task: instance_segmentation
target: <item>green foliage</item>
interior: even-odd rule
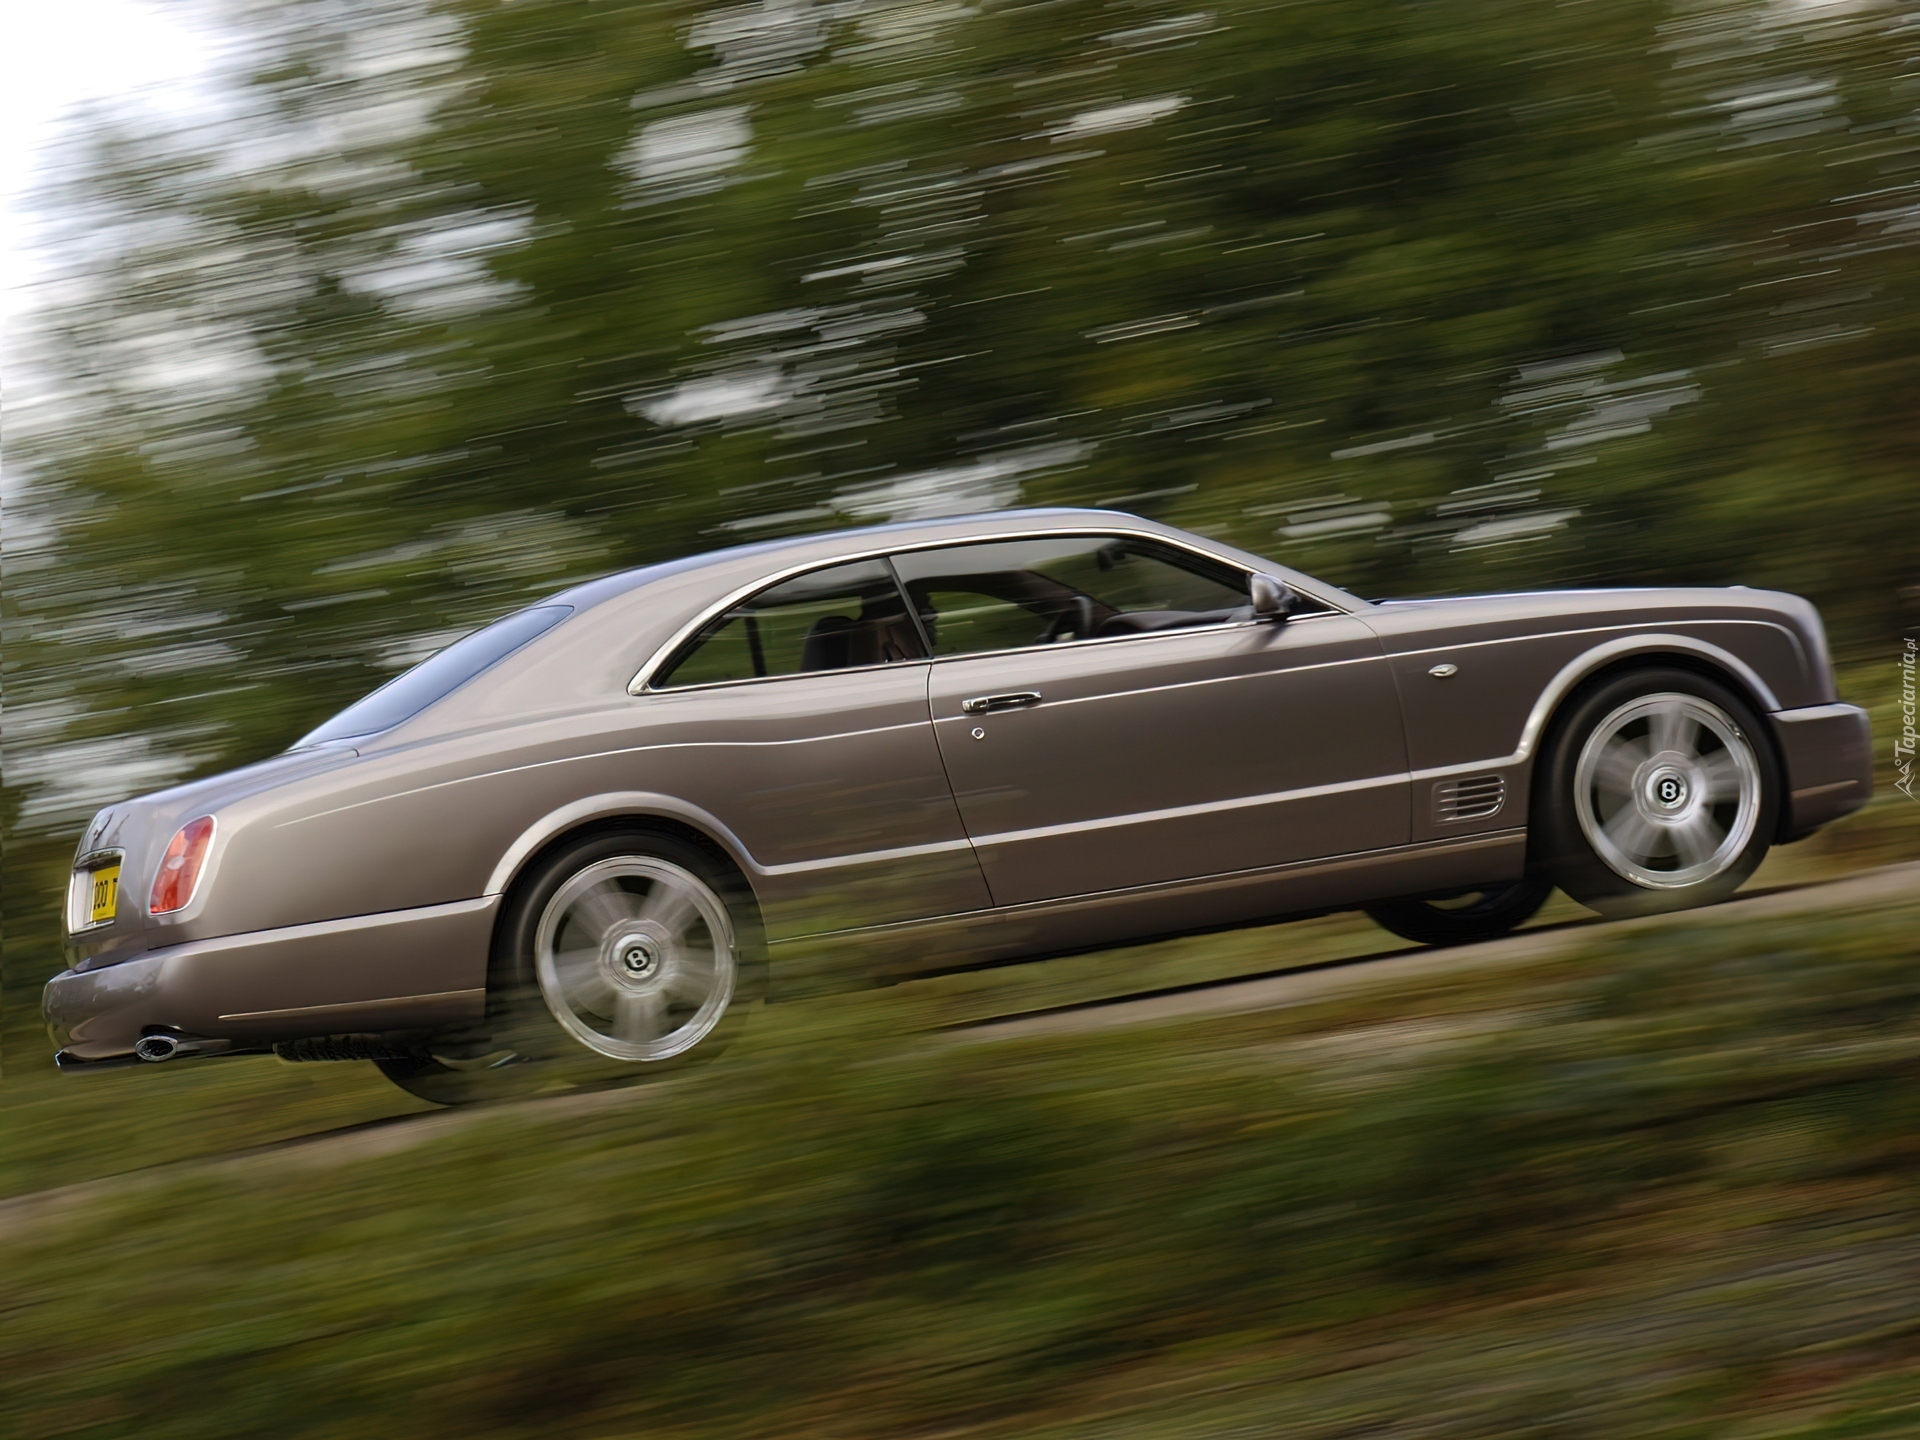
[[[1850,1413],[1847,1386],[1864,1374],[1914,1394],[1884,1336],[1920,1325],[1910,1286],[1862,1288],[1857,1276],[1910,1261],[1920,1228],[1913,1135],[1920,1091],[1920,991],[1909,975],[1914,908],[1907,904],[1875,916],[1669,927],[1534,970],[1357,997],[1307,1014],[1258,1016],[1071,1040],[937,1044],[898,1031],[914,1007],[896,993],[822,1007],[774,1007],[723,1066],[610,1107],[551,1100],[387,1152],[378,1132],[130,1190],[93,1193],[0,1236],[10,1285],[0,1317],[0,1412],[13,1434],[197,1436],[273,1430],[291,1435],[905,1434],[936,1426],[1015,1435],[1170,1405],[1221,1434],[1247,1385],[1290,1435],[1344,1434],[1347,1372],[1359,1369],[1382,1433],[1699,1434],[1777,1409],[1781,1386],[1828,1414]],[[1481,1348],[1461,1337],[1497,1335],[1523,1300],[1526,1335]],[[1811,1383],[1792,1379],[1809,1352],[1843,1358]],[[1532,1358],[1517,1377],[1501,1369],[1516,1344]],[[1262,1378],[1221,1383],[1258,1356]],[[1654,1305],[1659,1326],[1622,1321]]]
[[[1883,644],[1919,558],[1909,7],[1633,0],[1344,3],[858,5],[300,0],[225,11],[245,41],[223,117],[171,134],[93,127],[60,192],[70,270],[10,392],[4,624],[9,1060],[40,1065],[29,991],[54,965],[52,903],[76,822],[100,801],[269,753],[448,634],[580,577],[742,539],[960,505],[1109,502],[1199,528],[1369,593],[1685,579],[1781,586],[1813,595],[1854,651]],[[899,1042],[888,996],[840,1024],[779,1010],[728,1067],[625,1108],[503,1114],[425,1146],[336,1166],[239,1166],[92,1200],[1,1236],[0,1418],[17,1435],[901,1434],[971,1424],[985,1433],[1695,1435],[1790,1397],[1810,1434],[1898,1434],[1916,1394],[1909,1349],[1914,1241],[1912,912],[1873,923],[1772,927],[1601,952],[1485,999],[1497,1028],[1315,1034],[1282,1017],[1113,1040],[941,1048]],[[155,1149],[374,1117],[393,1103],[324,1069],[280,1080],[264,1116],[235,1070],[169,1078],[170,1110],[103,1076]],[[11,1112],[8,1185],[96,1134],[53,1106]],[[1880,807],[1875,843],[1911,848],[1911,811]]]
[[[1671,579],[1786,585],[1820,599],[1849,640],[1887,632],[1914,565],[1912,262],[1902,177],[1912,162],[1898,7],[1589,2],[1583,5],[1144,4],[743,6],[541,0],[402,6],[307,0],[223,12],[245,41],[222,116],[192,130],[133,136],[96,121],[53,198],[70,232],[60,300],[25,351],[30,404],[11,415],[7,586],[8,778],[17,831],[65,833],[91,805],[167,777],[267,754],[440,639],[571,579],[742,538],[945,507],[1110,500],[1208,530],[1368,592]]]

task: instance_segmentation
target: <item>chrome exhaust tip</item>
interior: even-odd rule
[[[172,1059],[237,1053],[235,1042],[227,1039],[207,1039],[180,1034],[176,1032],[154,1032],[141,1036],[134,1044],[134,1054],[140,1062],[158,1063]],[[239,1053],[253,1053],[242,1049]]]

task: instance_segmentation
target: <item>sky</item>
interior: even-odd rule
[[[4,0],[5,42],[0,48],[0,161],[0,324],[10,328],[32,304],[31,282],[45,267],[44,257],[35,253],[32,218],[26,202],[32,187],[47,174],[49,147],[76,106],[92,100],[114,101],[164,114],[186,114],[207,103],[208,77],[217,55],[217,37],[195,23],[185,6],[145,0]]]

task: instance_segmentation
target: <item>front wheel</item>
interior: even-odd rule
[[[1572,898],[1605,915],[1627,915],[1680,909],[1711,903],[1732,894],[1761,864],[1779,823],[1780,788],[1776,761],[1763,724],[1744,700],[1725,685],[1684,670],[1632,671],[1599,685],[1578,700],[1554,733],[1536,779],[1535,834],[1544,868]]]
[[[408,1060],[378,1062],[384,1074],[414,1095],[444,1104],[508,1097],[548,1088],[617,1085],[649,1080],[720,1052],[765,984],[756,910],[744,883],[723,861],[677,836],[633,831],[592,835],[545,859],[515,886],[497,932],[489,978],[487,1035],[446,1054],[430,1050]]]

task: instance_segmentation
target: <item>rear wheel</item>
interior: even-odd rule
[[[1688,908],[1724,899],[1750,876],[1765,856],[1778,825],[1780,788],[1776,760],[1761,720],[1732,688],[1684,670],[1646,670],[1619,675],[1580,698],[1556,728],[1536,781],[1535,839],[1543,867],[1571,897],[1603,914],[1624,915]]]
[[[1440,946],[1472,943],[1499,938],[1534,917],[1551,893],[1553,884],[1542,877],[1529,876],[1513,882],[1466,891],[1446,898],[1390,900],[1366,907],[1367,915],[1392,933],[1421,944]]]
[[[489,981],[489,1033],[459,1046],[438,1047],[407,1060],[377,1062],[390,1080],[416,1095],[443,1105],[510,1096],[552,1087],[605,1086],[649,1080],[719,1053],[765,986],[755,906],[739,875],[716,856],[676,836],[636,831],[592,835],[547,858],[516,886],[497,933]]]

